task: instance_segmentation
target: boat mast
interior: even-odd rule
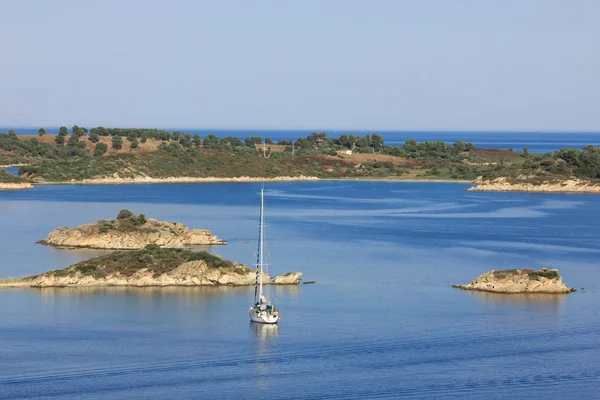
[[[263,293],[263,279],[262,281],[263,273],[263,260],[264,238],[264,183],[261,189],[261,200],[260,217],[260,221],[259,256],[260,273],[259,284],[259,295],[260,293],[259,300]]]

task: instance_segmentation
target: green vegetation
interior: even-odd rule
[[[22,183],[26,182],[25,180],[10,173],[3,169],[0,169],[0,183]]]
[[[135,215],[134,213],[126,209],[122,209],[115,220],[102,220],[98,222],[99,227],[98,228],[101,233],[106,233],[112,230],[117,230],[123,232],[132,232],[142,230],[149,231],[153,231],[153,228],[140,228],[148,221],[144,214]]]
[[[112,148],[115,149],[121,149],[122,147],[122,141],[121,137],[117,136],[114,136],[112,139]]]
[[[410,138],[401,146],[386,145],[383,137],[376,133],[365,135],[343,134],[337,138],[329,138],[325,132],[316,132],[293,141],[279,140],[276,144],[272,139],[255,136],[243,139],[230,136],[219,138],[210,134],[203,138],[183,132],[170,132],[154,129],[132,128],[127,129],[98,127],[90,129],[87,141],[81,138],[89,131],[74,124],[71,137],[66,127],[61,127],[59,135],[55,136],[56,146],[36,138],[21,139],[13,132],[0,135],[0,164],[29,164],[18,171],[27,178],[53,182],[109,177],[115,174],[124,178],[147,176],[158,178],[177,177],[210,177],[223,178],[244,176],[257,177],[297,176],[302,175],[323,178],[390,178],[399,177],[421,179],[473,180],[479,176],[486,178],[506,177],[510,179],[546,180],[576,177],[591,180],[600,179],[600,149],[590,146],[582,150],[564,149],[551,154],[540,155],[492,149],[477,149],[473,144],[460,141],[450,145],[439,141],[418,142]],[[161,142],[157,149],[154,143],[149,151],[145,144],[150,138]],[[99,139],[104,136],[112,136],[110,148]],[[124,136],[130,142],[128,152],[122,152]]]
[[[579,178],[594,181],[600,179],[600,148],[589,145],[581,150],[572,148],[563,149],[547,154],[534,156],[523,151],[522,157],[524,160],[521,164],[513,165],[505,165],[490,172],[486,177],[493,178],[504,176],[510,178],[517,178],[524,175],[529,177],[530,180],[546,180],[570,178]]]
[[[94,150],[94,155],[95,157],[99,157],[105,154],[108,149],[108,146],[104,143],[96,143]]]
[[[530,269],[526,268],[521,270],[521,274],[527,274],[530,279],[536,280],[540,277],[551,279],[558,278],[559,276],[558,271],[554,270],[543,270],[541,269],[537,271]],[[514,274],[519,270],[516,269],[507,269],[503,270],[497,270],[494,272],[494,276],[501,279]]]
[[[231,262],[203,251],[199,252],[194,252],[188,249],[180,249],[160,248],[150,245],[141,250],[119,251],[113,253],[77,263],[64,269],[51,271],[48,273],[59,276],[67,276],[79,273],[97,278],[101,278],[118,273],[124,276],[129,277],[142,268],[146,268],[156,277],[173,269],[186,262],[200,260],[205,261],[209,268],[232,269],[239,271],[240,267],[235,265]]]

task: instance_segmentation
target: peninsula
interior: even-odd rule
[[[479,276],[478,278],[465,285],[453,285],[452,287],[465,290],[481,291],[497,293],[515,294],[520,293],[536,293],[559,294],[574,292],[576,289],[567,287],[562,281],[557,269],[552,269],[542,268],[537,271],[530,269],[522,269],[492,270]]]
[[[142,214],[136,215],[130,211],[125,209],[120,211],[116,219],[103,220],[73,228],[61,227],[51,232],[46,239],[39,241],[38,243],[57,247],[70,248],[85,248],[118,250],[133,249],[141,249],[150,244],[168,248],[179,248],[196,245],[221,245],[227,242],[213,235],[211,231],[200,229],[191,229],[180,223],[163,222],[151,218],[147,218]]]
[[[5,169],[0,169],[0,190],[11,190],[28,189],[34,187],[31,183],[4,170]]]
[[[315,132],[295,140],[274,140],[257,136],[242,138],[228,136],[220,138],[211,134],[203,138],[183,132],[140,128],[85,128],[74,125],[70,135],[67,127],[61,127],[58,134],[48,134],[41,128],[38,136],[0,133],[0,165],[19,165],[19,177],[0,175],[0,183],[19,178],[19,189],[34,184],[65,184],[219,182],[283,181],[321,179],[390,179],[397,180],[476,182],[471,190],[492,191],[518,191],[599,193],[600,179],[600,149],[591,145],[581,149],[568,148],[545,154],[531,154],[526,150],[477,149],[475,145],[458,140],[452,144],[441,141],[418,142],[408,137],[403,145],[388,145],[378,133],[363,135],[343,134],[336,138],[328,137],[325,132]]]
[[[60,270],[54,270],[43,273],[18,279],[0,280],[0,287],[79,287],[102,286],[133,286],[137,287],[154,286],[216,286],[220,285],[243,286],[254,285],[256,280],[256,270],[250,269],[244,265],[229,261],[203,251],[195,253],[188,249],[164,249],[152,244],[143,249],[130,251],[120,251],[81,262]],[[303,273],[295,272],[273,277],[263,273],[263,283],[275,285],[297,285]]]

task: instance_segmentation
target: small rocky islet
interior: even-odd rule
[[[60,227],[51,232],[46,239],[40,241],[37,243],[64,248],[83,248],[116,250],[143,249],[146,245],[151,244],[166,248],[182,248],[186,246],[203,245],[224,245],[225,241],[215,236],[211,231],[203,229],[191,229],[180,223],[163,222],[152,218],[146,218],[144,214],[136,215],[129,210],[124,209],[120,211],[116,219],[110,219],[82,225],[74,228]]]
[[[47,271],[41,274],[18,279],[0,280],[0,287],[80,287],[103,286],[131,286],[135,287],[156,286],[216,286],[220,285],[243,286],[255,285],[256,271],[245,266],[202,251],[194,252],[188,249],[161,248],[156,245],[149,245],[142,250],[117,251],[107,255],[97,257],[71,265],[64,269]],[[295,272],[272,277],[263,272],[263,283],[277,285],[297,285],[303,273]]]
[[[469,283],[464,285],[452,285],[452,287],[465,290],[510,294],[529,293],[560,294],[570,293],[577,290],[567,286],[562,282],[562,278],[557,269],[542,268],[536,271],[532,269],[518,269],[492,270],[481,275],[477,278]]]
[[[97,257],[71,265],[63,269],[47,271],[41,274],[15,279],[0,280],[0,287],[80,287],[103,286],[215,286],[220,285],[243,286],[254,285],[256,281],[256,270],[235,262],[229,261],[205,251],[194,251],[184,246],[201,245],[222,245],[226,243],[207,230],[189,228],[183,224],[159,221],[146,217],[142,214],[136,215],[128,210],[121,210],[116,219],[103,220],[73,228],[59,228],[51,232],[47,239],[37,242],[61,248],[87,248],[117,250],[109,254]],[[263,272],[262,279],[264,284],[281,285],[299,285],[302,272],[293,272],[273,277]]]

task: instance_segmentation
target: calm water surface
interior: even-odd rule
[[[272,273],[303,271],[305,280],[316,280],[318,284],[276,288],[273,294],[283,311],[279,326],[251,325],[246,314],[252,298],[252,288],[170,288],[22,289],[0,290],[0,398],[104,399],[213,398],[355,399],[372,398],[597,398],[600,385],[600,197],[592,195],[493,193],[468,193],[464,184],[344,181],[267,184],[268,249]],[[229,243],[209,250],[226,258],[250,264],[254,260],[259,185],[251,184],[157,185],[40,186],[28,191],[0,192],[0,277],[20,276],[57,268],[104,253],[100,251],[65,251],[34,244],[57,226],[71,226],[113,216],[124,206],[147,215],[212,230]],[[586,289],[567,296],[507,296],[459,291],[449,285],[466,282],[491,268],[558,267],[568,285]]]

